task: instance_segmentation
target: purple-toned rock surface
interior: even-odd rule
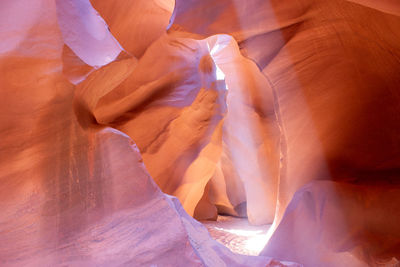
[[[163,194],[147,171],[138,147],[127,135],[115,129],[98,124],[91,110],[99,98],[112,89],[109,85],[124,79],[134,70],[138,60],[125,53],[109,32],[105,23],[87,1],[20,1],[2,1],[0,22],[2,39],[0,61],[1,108],[0,189],[0,266],[7,266],[275,266],[280,263],[264,256],[254,257],[234,254],[211,238],[205,228],[186,213],[177,199]],[[101,79],[95,79],[101,73]]]
[[[302,0],[291,3],[275,0],[123,0],[119,1],[81,0],[3,0],[0,4],[0,218],[0,266],[297,266],[296,262],[309,266],[397,266],[400,258],[399,212],[400,144],[400,6],[396,1],[344,0]],[[262,230],[260,236],[249,234],[257,240],[257,252],[238,248],[234,251],[263,256],[248,256],[235,254],[211,238],[205,227],[194,219],[216,219],[219,214],[241,217]],[[250,233],[225,225],[225,233]]]

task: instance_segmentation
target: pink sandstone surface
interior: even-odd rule
[[[253,0],[244,1],[232,0],[126,0],[122,1],[78,0],[5,0],[0,3],[0,102],[1,109],[0,186],[0,266],[300,266],[397,266],[400,258],[400,115],[400,4],[389,0],[377,3],[367,0],[343,1],[302,0],[296,2]],[[218,214],[246,217],[253,226],[271,224],[260,256],[247,256],[233,253],[211,238],[205,227],[195,220],[216,219]]]

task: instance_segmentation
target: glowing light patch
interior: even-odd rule
[[[260,253],[266,245],[268,241],[268,237],[267,230],[254,230],[232,229],[227,229],[219,227],[214,227],[215,230],[232,234],[232,235],[237,237],[240,241],[235,244],[236,248],[239,245],[243,247],[241,249],[249,255],[259,255]],[[227,245],[229,248],[229,244],[224,244]]]
[[[214,56],[217,52],[221,50],[223,47],[218,44],[214,45],[211,50],[209,45],[207,42],[207,46],[209,53],[210,51],[210,55],[214,62],[216,67],[216,79],[221,81],[225,80],[225,75],[224,73],[219,67]],[[226,83],[225,85],[225,89],[228,90],[228,87]]]
[[[222,71],[217,65],[216,67],[216,76],[217,80],[223,80],[225,79],[225,75]]]

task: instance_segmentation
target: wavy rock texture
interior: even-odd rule
[[[133,70],[139,69],[143,63],[124,52],[107,29],[106,25],[87,1],[20,1],[2,1],[0,22],[2,39],[0,63],[1,105],[2,109],[1,128],[0,171],[1,175],[0,262],[2,266],[223,266],[298,266],[290,263],[278,262],[266,257],[252,257],[234,254],[211,238],[206,229],[187,214],[176,199],[163,194],[147,172],[138,148],[128,136],[115,129],[99,125],[95,119],[96,115],[107,121],[113,114],[102,101],[102,97],[110,92],[115,86],[125,79],[129,80]],[[218,94],[218,86],[213,88],[205,76],[203,84],[207,86],[195,101],[200,104],[189,106],[187,121],[196,116],[202,121],[204,105],[214,105],[210,100],[223,99]],[[209,74],[213,66],[206,57],[202,72]],[[134,100],[145,106],[143,96]],[[176,109],[186,105],[176,100]],[[169,100],[161,97],[160,105]],[[123,110],[125,105],[121,104],[115,107]],[[141,77],[151,79],[157,82],[156,77]]]
[[[400,94],[400,23],[398,5],[392,1],[323,1],[303,0],[290,3],[272,0],[177,0],[175,4],[168,0],[103,1],[5,0],[0,5],[1,125],[0,171],[1,177],[0,264],[9,266],[34,265],[108,266],[113,265],[152,266],[297,266],[287,260],[311,266],[334,266],[397,265],[400,258],[398,226],[400,143]],[[215,219],[218,213],[247,217],[252,224],[272,223],[269,242],[259,257],[235,255],[211,239],[204,227],[193,219]]]
[[[188,213],[200,219],[215,218],[217,211],[235,215],[248,215],[251,221],[258,224],[272,222],[274,216],[279,158],[277,151],[280,138],[273,106],[273,99],[271,90],[264,96],[261,88],[269,85],[255,65],[241,56],[235,41],[230,36],[216,36],[201,40],[189,34],[183,36],[165,35],[159,34],[167,25],[165,17],[153,15],[158,12],[165,12],[159,2],[127,2],[116,5],[111,8],[94,1],[110,25],[112,32],[123,40],[134,39],[144,41],[159,38],[150,45],[132,42],[135,47],[128,47],[129,51],[140,57],[138,64],[129,77],[117,84],[106,86],[113,89],[94,103],[91,109],[99,123],[110,125],[130,135],[139,146],[149,172],[163,191],[178,197]],[[143,20],[139,19],[126,20],[123,14],[127,9],[136,10],[136,5],[145,5],[152,10],[159,10],[149,14],[144,14]],[[151,29],[159,27],[150,38],[148,33],[143,37],[138,24]],[[83,87],[93,87],[91,81],[101,78],[104,74],[93,74]],[[244,92],[248,88],[254,88],[250,99]],[[145,52],[136,52],[140,46],[148,47]],[[220,162],[222,158],[229,159],[223,167]],[[242,155],[247,153],[248,160],[243,160]],[[216,68],[219,74],[227,77],[216,77]],[[258,151],[253,158],[253,150]],[[144,19],[151,15],[152,20]],[[87,95],[92,99],[93,92]],[[226,105],[233,105],[228,110]],[[263,103],[264,99],[270,103]]]
[[[310,266],[339,266],[355,264],[396,264],[399,254],[397,238],[398,230],[395,224],[383,222],[386,215],[397,218],[399,213],[390,208],[393,203],[399,203],[399,196],[389,193],[379,201],[375,199],[382,188],[386,190],[398,190],[400,141],[399,100],[400,72],[399,56],[400,50],[399,17],[380,12],[374,9],[397,15],[398,4],[388,1],[373,3],[369,1],[356,1],[368,7],[343,1],[298,1],[289,5],[281,1],[248,1],[244,4],[234,0],[218,1],[177,1],[174,23],[169,30],[177,36],[195,34],[200,37],[220,33],[231,34],[238,42],[242,53],[255,61],[267,79],[274,95],[274,105],[282,135],[280,143],[281,165],[278,184],[276,214],[271,233],[276,229],[263,255],[292,259]],[[318,189],[304,195],[302,187],[315,180],[336,181],[324,184],[324,194],[317,194]],[[373,198],[374,209],[366,213]],[[324,218],[324,214],[329,214],[329,224]],[[338,198],[338,202],[332,203],[329,198]],[[203,17],[211,18],[201,23]],[[370,192],[365,195],[364,188]],[[311,187],[319,188],[316,183]]]

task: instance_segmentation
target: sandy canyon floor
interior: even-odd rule
[[[264,247],[267,241],[267,233],[270,225],[266,225],[256,226],[249,224],[247,218],[240,218],[229,216],[222,216],[220,215],[216,221],[201,221],[206,227],[213,238],[227,247],[233,252],[235,253],[247,255],[258,255]]]

